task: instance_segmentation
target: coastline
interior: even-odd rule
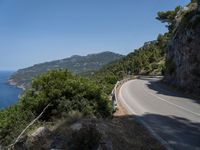
[[[11,106],[16,104],[21,96],[24,92],[25,88],[21,86],[17,86],[17,82],[14,82],[13,80],[9,80],[13,78],[10,78],[10,77],[13,72],[10,72],[4,71],[0,73],[0,100],[1,98],[0,105],[0,110],[6,109],[7,108]]]
[[[13,86],[17,86],[15,87],[22,89],[24,92],[26,89],[24,85],[17,85],[17,82],[12,79],[9,79],[8,81],[9,85]]]

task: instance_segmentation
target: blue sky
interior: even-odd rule
[[[190,0],[0,0],[0,70],[14,70],[30,66],[34,64],[68,57],[75,54],[82,55],[104,51],[112,51],[117,53],[126,54],[143,45],[144,42],[154,40],[159,33],[164,33],[166,30],[165,26],[155,19],[157,12],[172,9],[179,5],[186,5]]]

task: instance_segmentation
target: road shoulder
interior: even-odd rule
[[[156,140],[144,126],[141,122],[139,122],[136,116],[132,115],[131,116],[119,101],[117,111],[115,112],[113,117],[113,121],[120,125],[121,129],[120,128],[121,132],[119,132],[124,134],[120,136],[120,134],[119,133],[120,139],[120,140],[124,142],[125,142],[122,147],[122,149],[124,148],[125,150],[124,146],[125,146],[127,150],[130,149],[139,149],[143,150],[144,149],[164,150],[166,148],[157,140]],[[112,141],[115,143],[120,142],[120,141]],[[114,140],[116,140],[115,138]],[[113,144],[115,145],[117,144]],[[121,150],[120,148],[119,150]]]

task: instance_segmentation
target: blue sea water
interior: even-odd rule
[[[20,89],[15,86],[9,85],[8,81],[10,77],[14,72],[8,71],[0,71],[0,109],[2,109],[14,104],[18,101],[18,96],[22,93],[22,89]]]

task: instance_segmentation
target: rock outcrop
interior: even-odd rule
[[[193,10],[189,10],[188,13],[183,16],[179,25],[177,28],[172,40],[170,42],[166,51],[167,63],[166,61],[167,70],[166,75],[164,81],[181,88],[188,92],[195,93],[199,94],[200,92],[200,14],[198,13],[199,9],[198,7],[197,9]],[[198,4],[200,4],[200,0],[198,0]]]

